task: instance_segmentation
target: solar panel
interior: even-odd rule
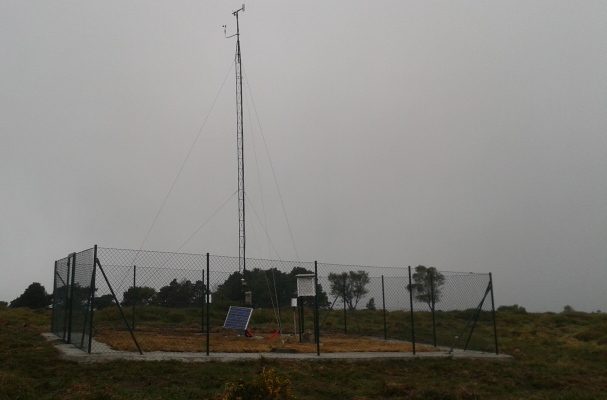
[[[242,331],[246,330],[248,326],[253,310],[252,308],[240,307],[234,306],[230,306],[223,327],[229,329],[241,330]]]

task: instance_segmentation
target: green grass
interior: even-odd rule
[[[227,363],[131,362],[115,362],[100,364],[80,364],[61,360],[57,351],[41,337],[40,333],[49,329],[49,312],[20,309],[0,309],[0,399],[199,399],[212,398],[222,391],[226,382],[242,379],[250,380],[265,366],[270,366],[291,380],[295,396],[300,399],[555,399],[565,400],[607,399],[607,346],[605,342],[607,315],[575,313],[567,314],[498,314],[498,326],[502,351],[515,356],[512,362],[460,360],[441,360],[387,361],[349,363],[329,362],[285,362],[264,360],[253,362]]]

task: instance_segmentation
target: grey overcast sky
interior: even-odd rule
[[[247,3],[241,22],[244,71],[246,75],[245,131],[248,197],[259,219],[249,211],[248,255],[277,258],[262,229],[265,224],[280,258],[306,260],[377,265],[430,265],[453,271],[494,271],[497,304],[521,304],[532,310],[561,310],[566,303],[584,311],[607,308],[607,1],[401,1],[256,1]],[[52,290],[52,261],[96,243],[105,247],[138,248],[208,113],[208,120],[174,189],[144,248],[174,251],[237,189],[233,61],[234,41],[225,39],[221,25],[235,26],[231,11],[241,6],[237,1],[0,1],[0,299],[12,300],[33,280]],[[233,197],[182,250],[237,256],[237,203]],[[296,243],[293,247],[264,145],[264,136]]]

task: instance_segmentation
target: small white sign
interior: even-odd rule
[[[296,276],[297,278],[297,291],[298,297],[312,297],[316,295],[314,280],[315,274],[300,274]]]
[[[298,306],[297,301],[299,299],[295,298],[292,298],[291,301],[291,307],[296,308]]]

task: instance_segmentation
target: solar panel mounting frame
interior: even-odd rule
[[[231,329],[245,331],[248,327],[253,310],[253,308],[234,306],[230,306],[223,326],[226,329]],[[238,312],[242,313],[244,311],[248,312],[248,315],[246,317],[246,323],[242,324],[243,320],[241,315],[236,314],[235,316],[233,313]],[[235,324],[231,318],[238,318],[237,321],[241,322],[240,326]]]

